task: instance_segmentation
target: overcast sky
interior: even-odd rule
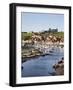
[[[21,24],[22,32],[29,32],[33,31],[34,32],[38,32],[44,30],[49,30],[47,29],[51,28],[53,29],[58,28],[58,31],[64,31],[64,15],[62,14],[58,14],[44,13],[34,13],[22,12],[21,17]]]

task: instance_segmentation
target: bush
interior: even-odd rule
[[[23,40],[27,40],[31,39],[32,35],[32,33],[24,32],[22,32],[21,35],[22,36],[21,39]]]

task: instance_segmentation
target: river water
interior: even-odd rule
[[[27,77],[40,76],[52,76],[56,75],[55,72],[54,68],[53,70],[53,65],[55,64],[60,60],[61,60],[62,57],[64,57],[64,49],[65,48],[55,47],[52,52],[51,51],[49,55],[41,56],[33,58],[30,58],[32,59],[25,61],[27,62],[23,62],[21,66],[24,68],[22,69],[21,70],[21,76],[23,77]]]

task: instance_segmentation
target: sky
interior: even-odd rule
[[[49,30],[49,28],[54,29],[56,29],[57,27],[58,31],[64,31],[64,15],[63,14],[59,14],[45,13],[36,13],[26,12],[22,12],[21,17],[21,26],[22,30],[20,31],[25,32],[33,32],[31,31],[35,32],[39,32],[47,30]]]

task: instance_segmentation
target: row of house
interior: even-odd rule
[[[50,35],[48,37],[44,38],[44,36],[42,39],[42,36],[34,34],[33,34],[31,39],[29,40],[25,40],[27,41],[22,40],[22,46],[23,46],[27,43],[31,44],[35,44],[39,42],[39,43],[43,44],[42,43],[48,44],[52,44],[53,42],[53,44],[57,43],[62,44],[64,43],[64,38],[60,37],[58,37]]]

